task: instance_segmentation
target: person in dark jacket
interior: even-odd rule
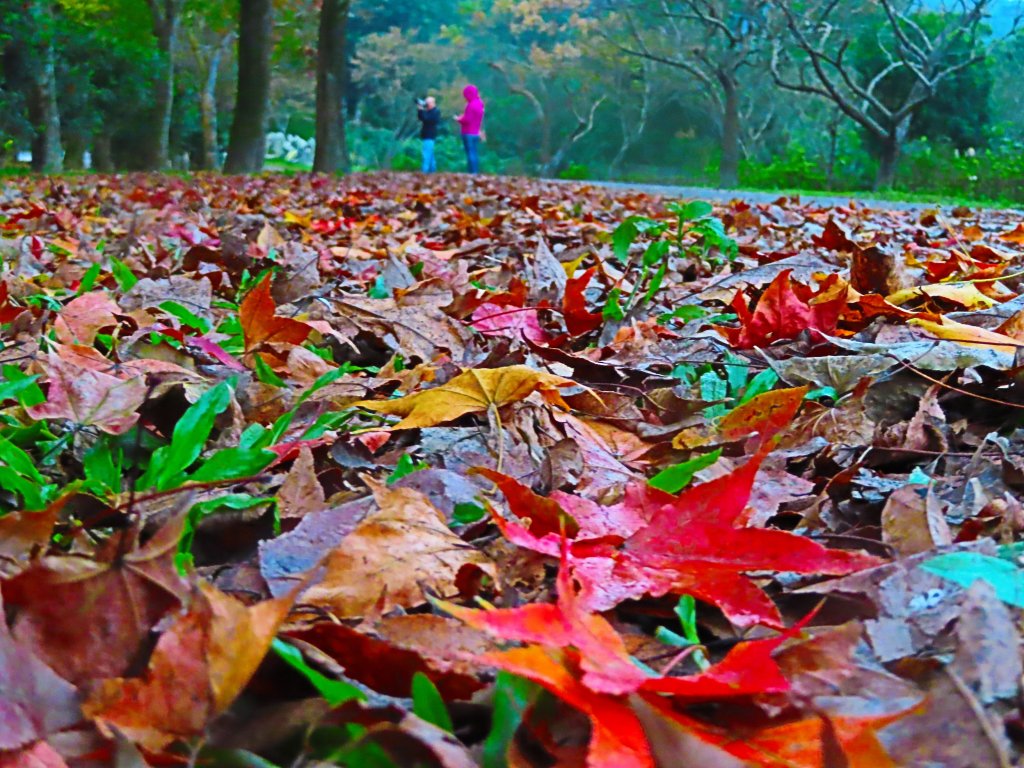
[[[441,118],[441,112],[437,106],[434,97],[429,97],[418,103],[418,117],[421,122],[420,136],[422,141],[422,173],[432,173],[437,171],[437,167],[435,151],[438,128]]]

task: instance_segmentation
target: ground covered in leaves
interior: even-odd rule
[[[821,766],[1011,766],[1022,751],[1020,620],[1024,469],[1020,348],[1024,345],[1024,222],[999,211],[906,212],[778,203],[712,207],[605,189],[517,180],[377,175],[339,180],[303,176],[236,179],[139,177],[7,180],[0,198],[0,596],[0,764],[7,766],[171,765],[524,766]]]

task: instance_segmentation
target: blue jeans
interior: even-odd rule
[[[421,169],[423,173],[432,173],[437,171],[437,165],[435,151],[436,139],[422,139],[422,165]]]
[[[480,142],[480,135],[462,135],[463,141],[467,159],[467,169],[469,173],[476,174],[480,172],[479,146]]]

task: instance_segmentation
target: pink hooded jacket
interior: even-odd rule
[[[461,126],[461,135],[480,135],[486,106],[480,97],[477,87],[473,85],[467,85],[462,91],[467,103],[463,114],[457,118]]]

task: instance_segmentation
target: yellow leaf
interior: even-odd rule
[[[308,215],[301,215],[291,211],[286,211],[283,217],[284,221],[289,224],[295,224],[307,228],[312,225],[312,217]]]
[[[938,338],[952,341],[969,346],[991,349],[1011,354],[1015,353],[1016,349],[1024,347],[1023,343],[1003,334],[977,327],[956,322],[943,317],[940,323],[921,319],[910,319],[908,323],[919,327]]]
[[[901,290],[886,297],[887,301],[897,306],[923,296],[930,298],[939,298],[954,302],[963,306],[968,309],[989,308],[994,305],[995,301],[981,292],[975,284],[939,284],[922,286]]]
[[[457,376],[444,385],[389,401],[361,401],[353,404],[376,412],[404,417],[394,429],[408,429],[434,426],[454,420],[466,414],[485,411],[492,406],[499,407],[525,399],[535,391],[539,391],[550,402],[568,409],[558,392],[558,388],[576,385],[573,381],[521,365],[493,369],[470,369]]]

